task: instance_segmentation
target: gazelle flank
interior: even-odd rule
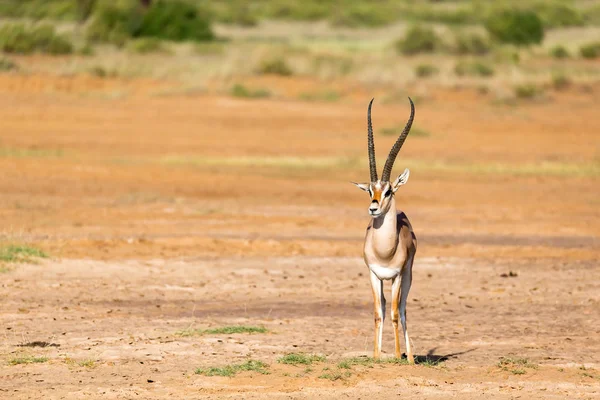
[[[395,341],[395,357],[401,358],[399,329],[398,322],[402,325],[408,362],[414,363],[407,326],[406,313],[406,304],[412,281],[412,266],[417,247],[417,240],[406,214],[396,208],[395,194],[402,185],[406,184],[409,177],[408,168],[391,183],[390,178],[394,162],[411,128],[415,111],[414,104],[410,98],[411,114],[405,127],[390,151],[383,170],[381,180],[377,174],[371,117],[372,99],[368,108],[368,148],[370,171],[370,183],[354,183],[361,189],[368,193],[371,201],[368,210],[371,220],[367,228],[363,252],[365,262],[370,271],[370,279],[374,300],[375,335],[374,340],[374,358],[380,358],[386,302],[383,292],[383,281],[392,279],[392,301],[391,312]]]

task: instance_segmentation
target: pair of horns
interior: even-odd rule
[[[414,104],[411,98],[408,97],[411,107],[411,113],[407,123],[404,129],[391,149],[385,164],[382,175],[381,182],[389,181],[395,160],[404,142],[410,131],[413,122],[415,111]],[[371,182],[378,182],[375,154],[371,116],[371,112],[372,104],[374,99],[372,99],[368,108],[368,143],[369,161]]]

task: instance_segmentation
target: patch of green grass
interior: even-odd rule
[[[423,78],[427,78],[438,74],[440,69],[433,65],[429,64],[419,64],[415,69],[415,73],[417,77]]]
[[[565,59],[570,57],[570,55],[569,51],[565,47],[561,45],[558,45],[551,48],[549,53],[553,58],[560,59]]]
[[[88,359],[89,360],[84,360],[79,362],[78,365],[82,367],[90,368],[94,368],[96,365],[94,360]]]
[[[298,169],[305,169],[310,168],[314,169],[347,168],[355,167],[361,165],[362,159],[351,157],[304,157],[286,156],[274,157],[270,156],[240,157],[213,157],[191,156],[168,156],[162,158],[160,162],[171,165],[188,165],[201,167],[205,166],[236,167],[256,167]]]
[[[528,359],[524,358],[501,357],[500,361],[498,362],[497,366],[504,371],[510,372],[516,375],[521,375],[526,373],[526,368],[531,369],[536,369],[539,367],[536,365],[531,363]]]
[[[0,158],[47,158],[62,157],[64,154],[63,150],[59,149],[47,149],[25,148],[0,148]]]
[[[349,371],[347,371],[343,372],[338,370],[337,371],[325,372],[317,378],[322,379],[326,379],[332,381],[342,380],[342,379],[350,377],[353,374]]]
[[[9,245],[0,247],[0,263],[22,263],[31,262],[38,258],[46,258],[49,256],[41,250],[31,246],[23,245]]]
[[[260,74],[269,75],[290,76],[294,74],[292,69],[283,58],[279,57],[277,58],[269,59],[262,62],[256,71]]]
[[[514,92],[517,98],[524,99],[532,99],[541,96],[543,93],[543,89],[540,87],[532,83],[527,83],[519,85],[514,87]]]
[[[194,336],[212,334],[218,335],[221,334],[248,334],[263,333],[267,333],[268,331],[265,327],[251,326],[227,326],[223,327],[206,329],[198,329],[184,330],[177,333],[180,336]]]
[[[9,360],[9,364],[12,365],[26,364],[39,363],[44,363],[48,361],[48,357],[37,357],[27,356],[25,357],[19,357]]]
[[[21,54],[42,53],[54,55],[61,55],[73,53],[73,44],[64,36],[56,33],[54,27],[48,24],[43,24],[31,26],[20,23],[14,23],[12,24],[6,24],[0,27],[0,51],[8,53]]]
[[[465,61],[460,61],[455,65],[454,71],[456,75],[461,77],[465,76],[484,77],[489,77],[493,76],[495,72],[493,68],[488,65],[478,61],[469,62]]]
[[[583,58],[590,59],[594,59],[600,57],[600,42],[593,42],[595,43],[590,43],[581,47],[580,50],[580,54]]]
[[[268,370],[268,364],[258,360],[249,360],[241,364],[236,364],[228,365],[220,367],[211,367],[203,369],[199,368],[195,370],[195,374],[198,374],[208,376],[223,376],[230,377],[235,375],[240,372],[249,371],[257,372],[261,374],[271,374]]]
[[[109,70],[102,66],[94,66],[89,69],[88,72],[92,75],[99,78],[114,78],[118,77],[118,72],[115,70]]]
[[[335,102],[340,100],[341,96],[338,91],[329,90],[317,92],[310,93],[306,92],[300,94],[299,98],[305,101],[328,102]]]
[[[456,42],[454,52],[460,55],[484,55],[490,52],[491,48],[490,42],[488,38],[480,34],[474,33],[462,33],[456,36]]]
[[[271,92],[266,89],[250,89],[245,86],[241,84],[235,84],[231,90],[231,95],[235,97],[244,98],[255,99],[266,98],[271,96]]]
[[[382,128],[379,133],[384,136],[399,136],[403,130],[405,126],[404,125],[388,128]],[[410,131],[409,136],[412,137],[420,137],[424,138],[432,136],[429,131],[413,126]]]
[[[552,78],[552,87],[556,90],[563,90],[569,87],[572,83],[571,79],[565,75],[563,74],[554,74]]]
[[[278,359],[277,362],[282,364],[297,365],[301,364],[304,365],[312,365],[313,362],[322,362],[326,361],[326,357],[312,354],[311,355],[300,353],[289,353]]]
[[[444,45],[442,38],[431,28],[416,25],[410,28],[403,39],[396,41],[395,46],[398,53],[406,55],[413,55],[423,53],[433,53],[442,49]]]
[[[341,369],[350,369],[354,366],[362,366],[372,368],[375,364],[381,365],[385,364],[404,365],[409,365],[408,360],[404,358],[390,358],[376,359],[369,357],[353,357],[340,361],[336,366]]]
[[[140,54],[157,53],[168,53],[168,49],[166,48],[161,40],[156,38],[141,38],[132,40],[127,43],[127,49],[132,52]]]
[[[0,58],[0,72],[2,72],[18,70],[18,64],[11,60],[6,58]]]

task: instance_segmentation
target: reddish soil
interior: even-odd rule
[[[444,357],[438,366],[381,364],[342,369],[334,382],[319,376],[338,372],[337,363],[347,357],[370,354],[372,346],[371,294],[360,247],[367,222],[367,197],[348,182],[367,178],[365,112],[371,94],[360,88],[338,103],[311,103],[285,99],[243,100],[211,95],[152,95],[166,83],[35,76],[0,75],[0,212],[3,242],[27,243],[44,249],[52,257],[35,264],[8,265],[0,275],[0,398],[240,398],[355,398],[405,396],[409,398],[600,398],[600,212],[598,170],[600,120],[597,115],[600,87],[552,95],[544,101],[522,102],[514,106],[496,104],[491,97],[468,91],[434,91],[417,102],[417,126],[431,133],[429,137],[409,137],[397,161],[395,173],[411,167],[411,179],[398,194],[398,203],[410,218],[420,241],[408,311],[409,327],[418,356]],[[269,363],[269,376],[246,371],[233,378],[196,375],[194,369],[243,362],[251,358]],[[408,102],[377,102],[372,113],[376,130],[403,124],[408,114]],[[239,324],[265,326],[270,332],[261,334],[179,336],[177,331]],[[289,352],[320,353],[328,359],[307,368],[276,363],[278,358]],[[292,93],[300,86],[319,83],[270,78],[261,84]],[[530,360],[523,369],[498,367],[501,356]],[[376,134],[377,156],[385,155],[395,137]],[[9,361],[24,356],[47,356],[46,363],[11,365]],[[385,320],[384,353],[394,353],[390,321]],[[110,92],[125,90],[126,95],[114,99]]]

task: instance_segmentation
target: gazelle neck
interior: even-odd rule
[[[379,217],[373,218],[373,247],[378,258],[385,260],[393,257],[396,251],[398,243],[397,226],[397,214],[395,202],[395,198],[393,196],[390,200],[390,205],[387,212]]]

